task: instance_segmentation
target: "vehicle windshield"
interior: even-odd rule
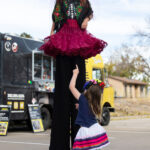
[[[95,67],[92,71],[92,79],[98,79],[103,81],[103,76],[102,75],[103,73],[101,69],[96,69]]]

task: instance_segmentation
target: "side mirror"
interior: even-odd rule
[[[105,84],[105,87],[109,87],[110,86],[108,80],[108,73],[106,68],[104,68],[104,75],[105,79],[104,77]]]

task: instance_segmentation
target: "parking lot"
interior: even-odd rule
[[[150,141],[149,143],[150,137],[150,119],[132,119],[128,120],[125,120],[111,121],[110,125],[104,128],[108,131],[107,132],[109,137],[110,143],[110,145],[106,148],[103,149],[108,150],[150,150]],[[32,150],[48,150],[50,138],[50,130],[45,131],[47,132],[39,133],[35,134],[30,131],[14,131],[8,132],[8,136],[0,137],[0,148],[6,150],[27,150],[25,149]]]

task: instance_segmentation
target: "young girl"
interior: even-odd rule
[[[106,47],[107,43],[102,40],[95,38],[94,36],[87,32],[88,21],[92,19],[93,15],[93,11],[90,4],[89,0],[56,0],[56,2],[52,16],[53,22],[51,31],[51,35],[45,38],[45,43],[39,48],[42,50],[48,55],[53,56],[56,60],[56,64],[55,87],[55,91],[54,106],[52,127],[51,134],[50,150],[70,150],[70,123],[71,125],[71,131],[72,145],[79,127],[74,124],[77,114],[77,109],[75,108],[77,101],[73,96],[69,90],[69,82],[72,76],[72,71],[75,67],[75,64],[77,64],[80,70],[80,73],[77,80],[77,87],[80,92],[82,92],[82,87],[85,82],[85,58],[88,58],[94,56],[102,51]]]
[[[84,84],[84,92],[82,95],[76,88],[76,80],[78,76],[79,73],[78,66],[75,67],[77,68],[73,70],[73,74],[69,87],[72,93],[77,100],[79,100],[79,108],[77,117],[75,123],[81,126],[76,136],[73,146],[73,150],[99,150],[104,147],[108,145],[109,143],[107,135],[103,127],[99,125],[99,124],[96,119],[96,116],[100,116],[101,112],[100,105],[101,96],[103,91],[104,85],[104,84],[105,83],[93,80],[92,80]]]

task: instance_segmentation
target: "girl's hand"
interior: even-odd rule
[[[88,25],[89,18],[85,18],[81,26],[82,29],[86,29]]]
[[[73,75],[78,75],[79,73],[78,65],[76,65],[76,69],[73,70]]]

